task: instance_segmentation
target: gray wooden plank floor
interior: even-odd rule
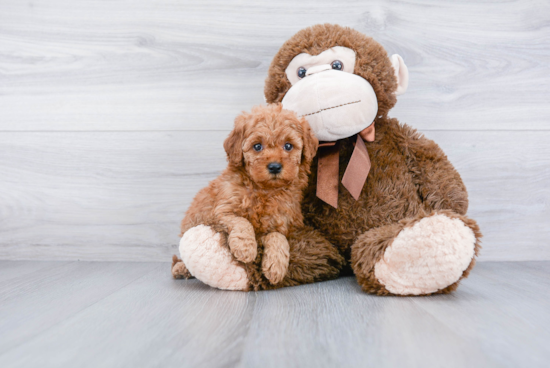
[[[267,292],[248,293],[214,290],[196,280],[172,280],[167,263],[52,262],[0,261],[0,367],[225,367],[229,366],[252,367],[443,367],[547,367],[550,357],[550,262],[487,262],[479,264],[455,294],[420,298],[378,297],[362,293],[353,277]]]

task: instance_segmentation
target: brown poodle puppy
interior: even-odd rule
[[[262,255],[261,264],[262,272],[272,285],[282,281],[287,272],[289,261],[289,244],[286,238],[291,230],[303,227],[303,218],[301,209],[302,191],[307,186],[311,163],[317,151],[318,141],[304,118],[298,118],[293,112],[283,109],[280,104],[252,108],[252,113],[244,113],[236,118],[234,129],[224,142],[229,164],[222,174],[196,195],[181,224],[181,236],[192,227],[199,225],[207,225],[226,236],[226,243],[235,259],[244,263],[250,263],[256,260],[257,256]],[[191,277],[181,261],[174,256],[172,271],[174,277]],[[258,253],[258,244],[262,251]]]

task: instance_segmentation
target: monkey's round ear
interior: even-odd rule
[[[397,88],[395,92],[396,95],[400,95],[406,92],[408,86],[409,76],[408,69],[403,60],[401,56],[397,54],[393,54],[391,57],[392,67],[393,65],[395,75],[397,80]]]

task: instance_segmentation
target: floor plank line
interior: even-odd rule
[[[538,262],[487,262],[479,264],[454,294],[425,297],[379,297],[363,293],[354,277],[344,277],[337,280],[276,290],[246,293],[215,290],[197,280],[173,280],[169,263],[136,263],[80,262],[68,263],[57,272],[47,269],[42,279],[28,283],[36,274],[19,275],[20,293],[12,293],[0,306],[0,367],[103,367],[140,366],[185,367],[364,367],[484,367],[545,367],[550,359],[550,283],[550,261]]]
[[[117,292],[123,286],[134,282],[145,273],[160,265],[146,263],[138,264],[70,262],[53,270],[49,270],[41,275],[30,274],[0,285],[0,354],[8,351],[45,331],[109,295]]]

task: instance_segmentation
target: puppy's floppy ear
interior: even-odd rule
[[[243,144],[245,132],[245,127],[247,119],[247,114],[244,113],[236,117],[234,125],[234,128],[224,142],[224,148],[226,152],[229,164],[236,166],[243,166]]]
[[[319,142],[309,124],[306,119],[302,117],[300,120],[302,124],[303,130],[303,140],[302,161],[305,163],[310,164],[315,156],[317,152]]]

